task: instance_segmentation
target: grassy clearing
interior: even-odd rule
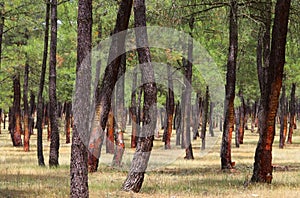
[[[100,164],[99,171],[89,175],[90,197],[189,197],[299,197],[300,191],[300,157],[299,153],[300,147],[300,139],[299,130],[295,131],[293,145],[286,145],[286,149],[278,149],[278,143],[279,137],[276,136],[273,150],[273,162],[276,167],[273,177],[273,182],[271,185],[263,184],[251,184],[245,187],[244,182],[250,179],[252,173],[254,152],[258,138],[257,134],[246,131],[243,145],[239,148],[232,147],[232,157],[236,164],[236,171],[230,172],[224,172],[220,171],[220,157],[219,159],[220,135],[214,138],[208,137],[207,144],[208,149],[204,152],[199,150],[200,146],[200,140],[193,141],[195,160],[191,161],[182,160],[183,152],[177,148],[167,153],[163,150],[161,141],[156,140],[150,165],[151,171],[147,172],[142,190],[139,194],[120,192],[120,188],[127,175],[127,171],[133,150],[128,148],[126,151],[123,170],[118,170],[111,168],[105,160]],[[0,162],[0,197],[68,197],[69,193],[69,175],[70,145],[65,144],[64,135],[61,133],[60,162],[60,166],[57,168],[41,167],[37,166],[36,148],[36,134],[31,137],[31,151],[28,153],[23,152],[23,148],[14,148],[11,143],[10,136],[6,130],[2,130],[0,137],[0,147],[1,151]],[[44,138],[44,149],[45,163],[48,164],[49,147],[50,143],[46,141],[46,135]],[[160,156],[164,156],[166,161],[162,163]],[[127,142],[129,139],[129,135],[125,136]],[[108,155],[103,154],[103,159]]]

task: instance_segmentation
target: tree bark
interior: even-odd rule
[[[87,165],[88,154],[86,146],[88,142],[90,133],[89,127],[90,117],[90,111],[91,77],[91,59],[90,55],[92,46],[92,0],[79,0],[78,3],[77,32],[77,53],[76,76],[76,86],[75,95],[72,106],[73,109],[74,121],[72,137],[70,170],[70,197],[75,198],[81,197],[85,198],[89,197],[88,180],[88,163]]]
[[[286,92],[285,85],[283,85],[282,88],[282,94],[280,100],[280,133],[279,148],[284,148],[285,144],[286,137],[287,133],[287,116],[288,118],[287,111],[287,107],[286,102],[287,104],[286,96]]]
[[[289,111],[290,113],[289,130],[287,142],[288,144],[292,144],[292,140],[293,130],[296,129],[296,124],[295,122],[296,118],[295,113],[296,115],[296,100],[295,96],[296,84],[294,83],[292,83],[292,87],[290,97]]]
[[[99,109],[94,112],[100,115],[95,115],[95,117],[99,117],[100,121],[100,127],[98,123],[94,122],[93,125],[94,126],[90,137],[89,146],[89,162],[88,160],[89,167],[89,171],[95,171],[97,170],[103,139],[104,134],[103,133],[107,122],[109,111],[111,107],[111,99],[114,88],[116,83],[118,79],[118,74],[121,61],[121,54],[126,53],[123,51],[125,47],[125,43],[126,31],[121,34],[117,36],[119,38],[113,37],[109,53],[108,64],[105,70],[104,77],[102,81],[101,85],[99,85],[100,89],[100,94],[96,102],[96,107],[99,106]],[[118,14],[114,31],[114,34],[127,30],[132,6],[132,0],[122,0],[119,7]]]
[[[262,84],[261,89],[261,105],[259,115],[259,133],[260,135],[255,154],[255,158],[253,174],[251,180],[252,182],[256,182],[271,183],[272,179],[272,173],[273,169],[272,164],[272,145],[274,140],[275,130],[275,121],[278,105],[278,101],[282,84],[283,72],[285,61],[285,52],[286,38],[288,26],[290,5],[290,0],[277,0],[275,11],[275,16],[273,25],[271,50],[269,67],[267,69],[267,75],[268,79],[266,83]],[[260,78],[260,82],[262,81]]]
[[[214,122],[214,111],[213,112],[214,108],[214,104],[211,100],[210,102],[209,115],[209,132],[212,138],[213,136],[214,138],[214,124],[215,122],[216,127],[215,125],[216,128],[218,123],[216,119]]]
[[[71,102],[66,102],[65,105],[65,126],[66,140],[66,144],[70,143],[70,139],[71,125],[71,112],[72,106]]]
[[[11,136],[12,138],[13,146],[22,146],[22,141],[21,136],[22,132],[21,117],[21,109],[20,105],[21,99],[20,79],[19,74],[18,73],[17,75],[14,75],[13,80],[14,94],[14,98],[12,112],[12,119],[10,119],[11,123],[10,130]]]
[[[121,63],[118,75],[118,79],[116,91],[116,111],[115,116],[117,124],[117,128],[115,131],[115,150],[112,165],[118,167],[122,166],[121,165],[122,159],[125,148],[124,138],[123,133],[125,132],[126,128],[126,114],[124,96],[125,73],[126,71],[126,54],[123,54],[121,59]]]
[[[167,121],[166,126],[164,130],[165,138],[165,149],[171,149],[171,142],[172,128],[174,109],[174,100],[173,83],[172,74],[170,70],[171,65],[169,64],[167,65],[168,79],[168,91],[166,99],[166,111]]]
[[[132,124],[131,144],[131,148],[136,148],[137,138],[137,104],[136,100],[137,84],[137,68],[134,68],[133,77],[132,85],[131,100],[131,105],[130,109]]]
[[[206,133],[206,129],[208,117],[208,113],[209,101],[210,100],[209,97],[209,88],[210,87],[206,86],[206,91],[205,98],[203,106],[203,115],[202,113],[203,118],[202,120],[201,137],[202,143],[201,150],[205,150],[205,145]]]
[[[25,67],[24,77],[23,92],[23,96],[24,114],[24,151],[27,152],[29,151],[29,141],[30,137],[29,122],[29,115],[28,98],[28,86],[29,70],[29,66],[26,60]]]
[[[236,67],[238,48],[238,18],[237,14],[238,10],[238,5],[236,0],[230,0],[230,9],[229,38],[229,50],[227,66],[225,93],[224,116],[224,123],[222,140],[221,153],[221,169],[232,169],[234,164],[231,160],[231,148],[232,134],[234,130],[234,103],[235,93],[236,71]]]
[[[154,131],[156,126],[157,106],[156,108],[157,98],[157,90],[156,86],[154,73],[153,68],[151,62],[150,50],[148,46],[148,39],[146,27],[146,9],[144,0],[136,0],[134,3],[134,18],[135,26],[136,42],[139,60],[141,67],[143,88],[144,92],[143,119],[143,125],[141,131],[139,135],[136,149],[128,175],[122,187],[123,190],[128,191],[139,192],[142,186],[144,179],[144,175],[147,167],[153,144],[154,136]]]
[[[56,62],[57,40],[57,0],[52,0],[51,3],[51,30],[50,49],[50,53],[49,74],[49,101],[50,105],[49,112],[51,132],[51,139],[49,157],[49,165],[50,167],[59,165],[59,133],[57,117],[57,108],[56,87]]]
[[[114,115],[113,108],[114,110],[114,105],[115,104],[111,105],[111,108],[108,115],[108,118],[106,126],[107,131],[106,136],[106,153],[113,154],[114,154],[114,129],[115,131],[114,122]],[[114,101],[114,97],[113,96],[112,101]]]

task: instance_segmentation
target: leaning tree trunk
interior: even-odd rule
[[[221,169],[232,169],[234,164],[231,160],[231,148],[232,134],[234,130],[234,103],[235,93],[236,71],[236,66],[238,47],[238,18],[237,14],[238,10],[238,5],[236,0],[231,0],[230,5],[230,9],[229,40],[229,50],[227,66],[226,82],[225,91],[224,118],[224,123],[222,140],[221,151]]]
[[[57,0],[52,0],[51,5],[51,30],[50,51],[49,76],[49,101],[50,105],[49,112],[51,132],[51,139],[49,157],[49,166],[58,166],[59,164],[58,160],[59,158],[59,134],[57,116],[57,108],[56,87],[56,62],[57,40]]]
[[[272,146],[275,134],[275,120],[278,106],[280,91],[282,85],[283,73],[285,61],[285,51],[287,31],[288,27],[290,4],[291,0],[277,0],[275,11],[275,16],[273,25],[271,50],[269,66],[267,69],[267,82],[261,85],[261,105],[259,115],[259,133],[260,135],[255,154],[255,158],[253,174],[251,180],[253,182],[271,183],[272,179],[272,173],[273,169],[272,162]],[[259,77],[262,77],[261,72],[262,68],[258,68]],[[266,79],[263,78],[259,78],[261,84]]]
[[[29,115],[28,98],[28,82],[29,70],[29,66],[27,62],[25,64],[24,80],[23,91],[23,96],[24,114],[24,151],[27,152],[29,151],[29,141],[30,137],[29,122]]]
[[[89,167],[89,171],[95,171],[97,170],[103,138],[104,134],[103,133],[107,122],[109,111],[111,107],[111,99],[114,88],[116,83],[118,79],[118,74],[121,61],[121,54],[126,53],[123,51],[125,48],[125,43],[126,31],[117,36],[113,36],[111,45],[109,53],[108,64],[105,70],[104,76],[99,91],[100,95],[96,101],[96,107],[99,106],[99,111],[96,110],[95,118],[99,116],[100,122],[100,127],[99,123],[93,122],[93,129],[90,137],[89,146],[89,162],[88,160]],[[114,34],[127,30],[132,6],[132,0],[122,0],[119,7]]]
[[[75,94],[72,106],[73,109],[74,121],[72,137],[70,170],[70,197],[75,198],[81,197],[85,198],[89,197],[88,180],[88,163],[87,165],[88,154],[86,146],[89,140],[89,127],[91,104],[90,106],[91,84],[91,59],[90,55],[92,46],[92,0],[79,0],[78,5],[77,30],[77,54],[76,77],[76,81]]]
[[[21,136],[22,132],[21,117],[21,109],[20,104],[21,98],[20,79],[19,74],[15,75],[14,75],[13,79],[14,95],[14,96],[12,112],[12,116],[10,118],[10,131],[12,139],[13,145],[14,146],[22,146],[22,141]]]
[[[146,26],[146,9],[144,0],[136,0],[134,3],[134,14],[136,41],[137,48],[140,66],[141,67],[143,88],[144,92],[143,119],[143,125],[141,131],[139,135],[136,149],[128,175],[125,181],[122,186],[123,190],[137,192],[141,189],[150,156],[153,144],[154,136],[154,131],[156,126],[157,106],[156,108],[157,98],[157,91],[153,67],[151,63],[150,51],[148,43],[147,33]]]
[[[295,117],[296,110],[295,112],[296,106],[295,108],[296,104],[295,93],[296,88],[296,84],[294,83],[292,83],[292,88],[290,98],[289,110],[290,114],[290,116],[289,130],[287,142],[289,144],[293,143],[292,142],[292,140],[293,130],[296,129],[296,122],[295,124],[296,116]]]

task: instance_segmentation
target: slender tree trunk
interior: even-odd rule
[[[168,94],[166,98],[166,108],[167,124],[164,130],[165,130],[165,149],[171,149],[171,142],[172,128],[174,109],[174,100],[173,83],[172,74],[170,69],[171,65],[168,64],[167,66],[168,78]]]
[[[198,129],[199,130],[200,123],[199,118],[200,120],[200,109],[202,105],[202,100],[200,96],[200,93],[197,93],[196,98],[195,104],[193,108],[192,106],[193,112],[192,110],[193,114],[193,128],[192,126],[193,134],[193,139],[196,140],[198,136],[199,137],[200,137],[199,133]]]
[[[225,92],[226,92],[224,108],[224,123],[222,140],[221,153],[221,169],[232,169],[234,164],[231,160],[231,148],[232,134],[234,130],[234,103],[235,93],[236,71],[236,66],[238,47],[238,18],[237,14],[238,10],[237,0],[230,0],[230,14],[229,35],[230,33],[229,40],[229,50],[227,66],[226,83]]]
[[[49,101],[50,105],[49,112],[51,132],[51,139],[49,157],[49,165],[50,167],[59,165],[58,158],[59,160],[59,133],[57,117],[57,108],[56,87],[56,62],[57,40],[57,0],[52,0],[51,3],[51,30],[50,51],[49,76]]]
[[[66,102],[65,105],[65,126],[66,140],[66,144],[70,143],[70,139],[71,123],[71,112],[72,106],[71,102]]]
[[[139,192],[142,186],[144,179],[144,175],[147,167],[153,144],[154,136],[154,132],[156,124],[157,109],[156,105],[157,101],[157,90],[156,86],[154,73],[153,68],[151,63],[150,50],[148,46],[148,40],[146,26],[146,9],[144,0],[136,0],[134,3],[134,14],[136,41],[137,48],[139,60],[141,67],[143,88],[144,92],[143,119],[143,125],[137,144],[136,151],[133,158],[130,170],[126,179],[123,184],[122,189],[128,191]]]
[[[257,110],[256,112],[257,107],[257,103],[256,100],[252,107],[251,114],[251,131],[253,134],[255,127],[255,122],[257,115],[256,116],[257,112],[256,114]]]
[[[29,119],[29,129],[30,135],[33,135],[34,123],[34,116],[36,108],[35,103],[35,96],[33,92],[31,90],[30,99],[30,104]]]
[[[24,114],[24,151],[27,152],[29,151],[29,141],[30,137],[29,122],[29,115],[28,98],[28,86],[29,70],[29,66],[27,62],[25,64],[24,80],[23,91],[23,96]]]
[[[132,124],[131,144],[131,148],[136,148],[137,136],[137,109],[136,94],[137,88],[136,90],[137,82],[137,68],[135,68],[133,74],[132,88],[131,97],[131,105],[130,109]]]
[[[194,18],[192,15],[189,22],[190,32],[190,37],[188,40],[188,60],[186,60],[187,62],[183,64],[186,66],[185,71],[185,85],[184,98],[185,96],[184,105],[184,115],[182,119],[184,119],[183,128],[183,138],[182,145],[184,146],[186,153],[186,157],[185,155],[184,159],[194,159],[191,140],[190,134],[191,136],[190,129],[190,122],[191,102],[191,95],[192,75],[192,68],[193,52],[193,41],[192,34],[194,27]]]
[[[91,59],[90,55],[92,46],[92,0],[79,0],[78,3],[77,32],[77,53],[76,76],[76,82],[75,95],[72,106],[73,109],[74,121],[72,137],[70,170],[70,197],[75,198],[81,197],[82,198],[89,198],[88,179],[88,166],[87,162],[88,158],[88,154],[86,146],[88,144],[90,132],[89,124],[90,120],[90,112],[91,104],[90,106],[91,84]]]
[[[296,120],[295,112],[296,106],[295,108],[296,104],[295,93],[296,88],[296,84],[294,83],[292,83],[291,95],[290,96],[289,112],[290,112],[289,130],[287,142],[289,144],[293,143],[292,142],[292,140],[293,130],[296,129],[296,124],[295,120]]]
[[[241,111],[240,113],[240,108],[236,108],[235,113],[235,122],[236,126],[235,131],[235,144],[238,149],[240,147],[239,136],[240,121],[240,117]]]
[[[0,4],[0,68],[1,70],[2,54],[2,49],[3,35],[4,31],[5,15],[4,17],[5,9],[5,4],[6,3],[2,2]]]
[[[181,114],[182,116],[181,109],[181,105],[179,101],[178,102],[176,105],[175,117],[176,129],[176,146],[180,145],[181,141],[180,143],[181,127]]]
[[[284,148],[285,144],[286,137],[287,133],[287,117],[288,117],[287,113],[286,96],[286,92],[285,85],[283,85],[282,88],[282,94],[280,100],[280,133],[279,148]]]
[[[209,97],[209,88],[210,87],[206,86],[206,91],[205,98],[203,106],[203,116],[201,132],[201,137],[202,143],[201,150],[205,150],[205,145],[206,133],[206,129],[208,117],[208,113],[209,101],[210,100]]]
[[[14,98],[12,112],[11,126],[10,128],[11,130],[11,134],[13,145],[14,146],[22,146],[22,141],[21,136],[22,132],[21,117],[21,108],[20,106],[21,96],[20,81],[19,74],[15,75],[14,74],[13,80],[14,94]]]
[[[106,125],[107,130],[106,139],[106,153],[114,154],[114,123],[114,115],[113,108],[114,110],[114,105],[111,105],[111,108],[108,115],[107,126]],[[114,97],[113,96],[112,101],[114,101]]]
[[[124,31],[123,33],[118,35],[118,39],[114,36],[112,39],[112,42],[109,53],[108,64],[105,70],[104,77],[102,82],[100,86],[99,96],[96,102],[96,107],[99,106],[99,109],[94,112],[100,115],[95,115],[95,117],[100,117],[100,126],[97,126],[99,123],[94,122],[93,126],[94,126],[90,137],[89,146],[89,162],[88,160],[89,167],[89,171],[95,171],[97,170],[103,139],[104,134],[103,133],[107,122],[109,111],[111,107],[111,99],[114,88],[116,83],[118,79],[118,74],[121,61],[121,54],[125,53],[124,51],[125,45],[126,29],[127,31],[132,5],[132,0],[122,0],[119,9],[115,27],[114,34]]]
[[[116,111],[115,115],[117,123],[117,129],[115,133],[115,151],[113,160],[112,165],[115,166],[120,167],[121,165],[123,155],[125,148],[124,138],[123,134],[126,130],[126,114],[124,96],[125,73],[126,71],[126,54],[123,54],[121,59],[121,63],[118,75],[118,79],[116,93]]]
[[[239,144],[243,144],[244,135],[245,129],[245,110],[246,112],[245,107],[246,109],[245,104],[245,103],[242,91],[240,91],[239,96],[241,102],[241,106],[239,108],[239,120],[238,135],[239,133],[238,138]]]
[[[271,50],[270,57],[270,63],[267,69],[267,83],[261,84],[261,106],[259,114],[259,133],[260,135],[255,154],[255,158],[253,174],[251,180],[253,182],[258,182],[271,183],[272,179],[272,173],[273,169],[272,164],[272,145],[274,140],[275,130],[275,120],[278,107],[278,103],[280,91],[282,84],[283,72],[285,61],[285,52],[286,38],[288,26],[290,5],[290,0],[277,0],[275,11],[275,16],[273,25]],[[259,78],[261,83],[264,79]],[[261,68],[258,68],[258,71],[261,71]]]
[[[214,104],[211,100],[210,102],[209,115],[209,132],[212,138],[213,136],[214,138],[214,130],[213,132],[214,124],[215,122],[216,126],[217,128],[217,122],[218,124],[217,120],[214,120],[214,110],[213,112],[214,108]]]

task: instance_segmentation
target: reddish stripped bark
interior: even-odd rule
[[[273,168],[272,163],[272,146],[275,134],[275,120],[277,112],[280,92],[282,84],[284,66],[285,62],[285,53],[286,39],[288,27],[290,4],[291,0],[277,0],[275,11],[275,15],[272,33],[272,39],[269,68],[267,68],[267,73],[263,72],[261,67],[258,67],[258,71],[261,91],[261,105],[259,115],[259,135],[260,135],[255,154],[255,159],[253,173],[251,180],[253,182],[272,183],[272,177]],[[270,11],[271,7],[267,7],[266,11]],[[269,1],[267,6],[271,6],[271,1]],[[267,80],[262,76],[267,75]],[[271,15],[271,11],[267,13]]]
[[[20,81],[19,74],[13,76],[14,97],[12,112],[12,116],[10,120],[11,122],[10,131],[12,139],[13,145],[14,146],[22,146],[22,142],[21,135],[23,132],[22,133],[21,116],[21,108],[20,106],[21,96]]]
[[[112,110],[113,106],[111,106],[111,111],[110,109],[108,116],[107,125],[106,129],[107,127],[106,142],[106,153],[114,154],[114,114]]]
[[[227,67],[225,92],[224,116],[225,114],[224,121],[223,134],[222,138],[221,153],[221,169],[232,169],[234,164],[231,160],[231,148],[232,134],[234,130],[234,103],[235,93],[236,71],[236,66],[238,47],[238,20],[237,15],[238,9],[237,0],[231,0],[230,5],[230,9],[229,38],[229,49]]]

